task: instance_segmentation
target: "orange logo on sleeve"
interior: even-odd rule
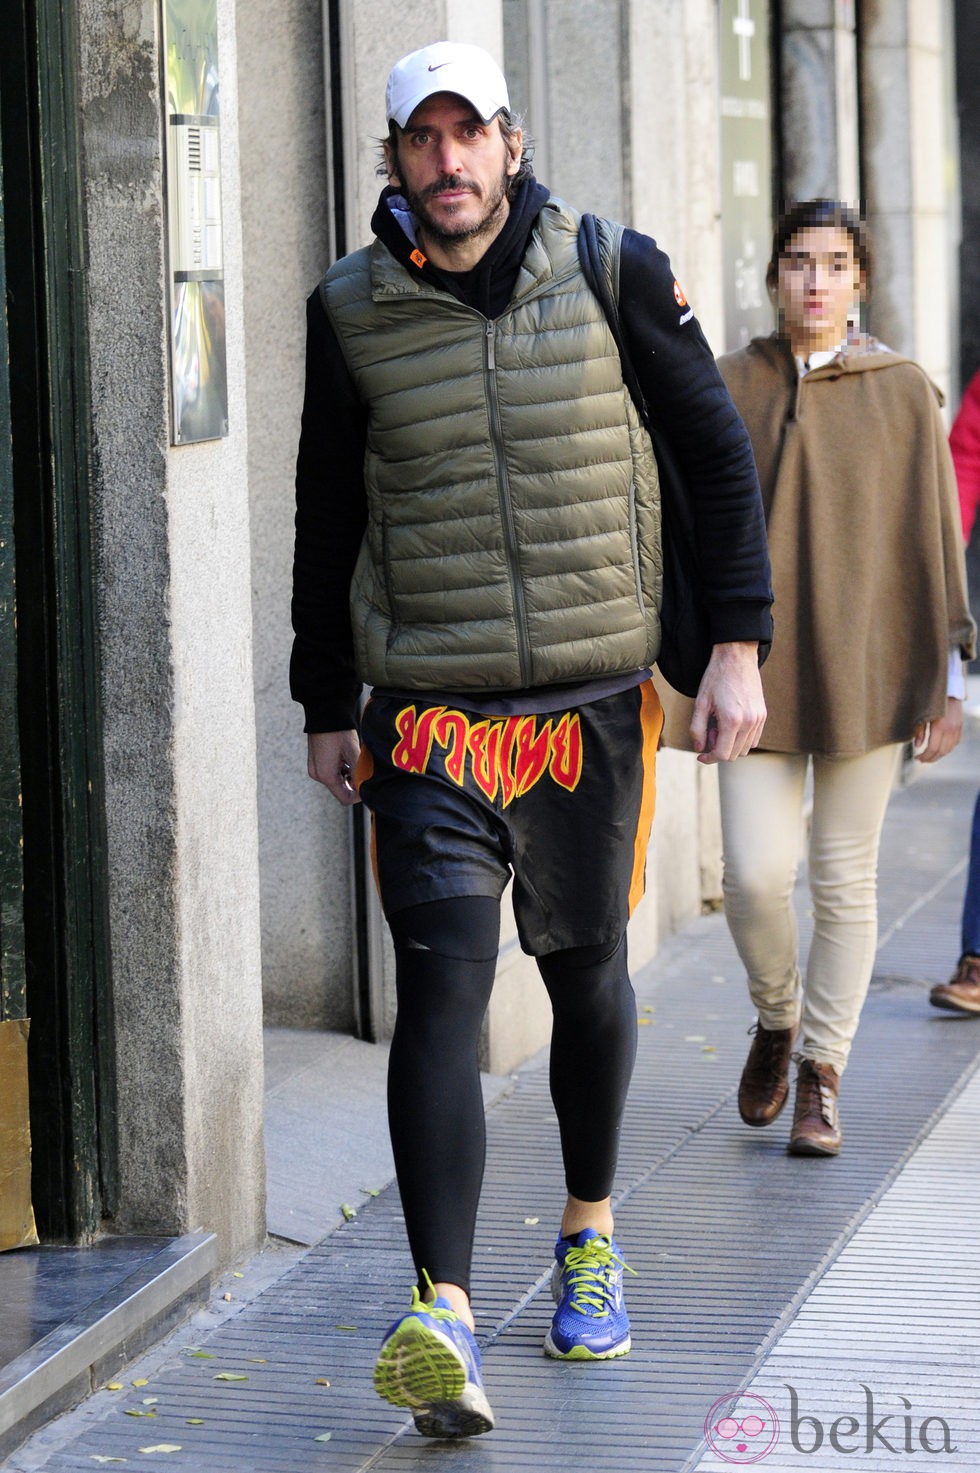
[[[678,306],[682,308],[687,306],[687,300],[681,287],[676,278],[673,283],[673,292],[675,300]]]

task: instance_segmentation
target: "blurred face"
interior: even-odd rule
[[[451,93],[440,93],[419,105],[398,140],[397,155],[387,142],[385,148],[390,182],[401,190],[421,226],[429,247],[466,247],[464,254],[478,259],[502,227],[509,209],[506,193],[509,182],[520,168],[521,136],[505,140],[496,117],[484,124],[468,101]]]
[[[779,259],[775,297],[781,329],[788,337],[793,351],[804,357],[815,351],[834,349],[845,340],[849,316],[861,300],[862,285],[850,235],[844,228],[829,225],[803,228],[789,239]]]

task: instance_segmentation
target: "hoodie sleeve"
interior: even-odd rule
[[[361,684],[355,673],[349,596],[352,577],[366,523],[366,499],[363,475],[367,413],[358,395],[317,291],[308,299],[305,394],[296,471],[296,507],[292,605],[293,645],[290,666],[290,694],[304,707],[306,733],[354,729]]]
[[[723,382],[709,346],[664,253],[652,239],[627,229],[623,237],[620,267],[619,304],[628,348],[652,417],[674,451],[693,502],[697,540],[714,642],[770,640],[772,591],[763,505],[751,446],[745,427]]]

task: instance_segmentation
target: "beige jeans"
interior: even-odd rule
[[[902,748],[895,744],[853,758],[835,759],[759,751],[719,767],[724,855],[724,900],[727,920],[740,957],[747,970],[750,995],[765,1029],[793,1027],[802,1012],[802,1030],[796,1047],[808,1058],[833,1065],[839,1073],[845,1067],[871,977],[877,941],[877,864],[881,830]],[[803,988],[798,960],[798,935],[792,899],[801,851],[801,826],[807,763],[813,761],[813,806],[808,860],[814,924]]]

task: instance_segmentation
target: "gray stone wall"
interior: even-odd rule
[[[231,432],[226,439],[173,449],[169,445],[169,392],[163,208],[161,67],[153,8],[118,0],[80,5],[82,116],[89,254],[87,279],[95,449],[99,607],[120,1157],[118,1230],[144,1232],[216,1231],[226,1260],[253,1249],[264,1234],[260,977],[247,503],[245,497],[246,417],[241,319],[242,271],[239,221],[233,4],[219,0],[227,329]]]
[[[251,531],[252,587],[265,1016],[268,1024],[348,1030],[353,1025],[348,814],[308,780],[302,710],[289,699],[288,680],[295,460],[303,398],[306,299],[330,263],[330,182],[327,171],[322,14],[321,0],[295,0],[275,8],[254,0],[240,0],[235,9],[239,63],[242,213],[245,295],[245,346],[249,419],[248,480]]]

